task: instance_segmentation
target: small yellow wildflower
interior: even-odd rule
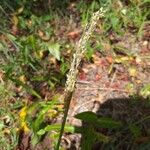
[[[22,108],[19,114],[21,127],[20,128],[25,132],[29,132],[30,130],[27,125],[26,119],[27,113],[27,106],[26,106]]]

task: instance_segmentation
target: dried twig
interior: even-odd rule
[[[81,89],[86,90],[95,90],[108,91],[117,91],[124,92],[128,93],[129,91],[121,89],[112,88],[98,87],[84,87],[86,88],[82,87],[84,88],[78,88],[79,90],[83,90]]]

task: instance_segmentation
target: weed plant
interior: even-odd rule
[[[7,0],[0,2],[0,70],[4,76],[0,78],[0,100],[1,104],[0,115],[1,120],[0,123],[1,142],[0,148],[11,149],[16,145],[18,139],[16,130],[17,124],[16,120],[18,109],[26,104],[22,101],[29,95],[32,95],[36,101],[47,100],[46,97],[42,97],[40,87],[43,83],[47,85],[49,90],[54,90],[59,85],[64,86],[65,76],[69,68],[70,60],[70,53],[65,56],[63,54],[66,50],[68,44],[70,50],[73,47],[68,40],[62,41],[54,32],[63,18],[69,21],[66,9],[70,1],[52,1],[52,3],[48,0],[44,2],[40,0],[27,1],[17,0],[11,1]],[[89,21],[93,12],[97,11],[100,7],[104,7],[106,11],[104,18],[100,20],[97,27],[102,31],[101,36],[96,32],[86,46],[87,50],[86,57],[90,60],[95,50],[97,50],[104,53],[104,49],[103,44],[107,41],[109,32],[113,32],[120,36],[121,36],[126,32],[133,32],[137,38],[142,37],[144,25],[148,23],[149,15],[149,0],[139,0],[141,1],[134,0],[130,1],[112,0],[95,0],[88,2],[82,0],[76,3],[75,1],[77,10],[80,14],[81,24],[82,28]],[[21,93],[19,96],[14,92],[15,87]],[[45,107],[40,108],[41,110],[49,107],[49,103],[45,102]],[[9,125],[5,124],[5,120],[9,120]],[[33,130],[32,122],[29,126]],[[36,132],[43,129],[39,127]],[[46,130],[46,124],[43,128]],[[38,133],[42,135],[42,131]],[[7,142],[9,138],[11,142]],[[56,22],[55,26],[52,24]],[[91,44],[93,40],[95,43]],[[40,112],[37,113],[41,115]]]

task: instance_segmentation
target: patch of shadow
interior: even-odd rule
[[[101,104],[97,112],[96,113],[90,112],[84,112],[76,115],[76,118],[80,119],[82,122],[82,127],[76,127],[76,132],[81,133],[82,137],[81,138],[81,146],[76,148],[76,150],[131,150],[149,150],[150,146],[150,98],[145,99],[140,97],[136,98],[134,97],[130,97],[132,98],[120,98],[110,99],[106,100],[103,104]]]

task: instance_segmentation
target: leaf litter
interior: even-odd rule
[[[80,113],[87,111],[91,111],[98,114],[98,116],[109,117],[111,116],[113,119],[120,120],[126,123],[140,120],[150,114],[149,109],[144,105],[144,101],[142,101],[133,106],[130,100],[130,95],[138,94],[141,95],[149,95],[147,89],[149,89],[150,77],[149,78],[150,70],[150,45],[149,40],[150,36],[149,29],[150,29],[148,24],[143,31],[145,31],[143,36],[141,39],[137,39],[135,35],[131,33],[127,33],[123,36],[119,37],[113,33],[109,33],[108,37],[113,46],[110,46],[109,43],[103,43],[105,54],[99,51],[94,52],[92,56],[91,61],[87,61],[84,57],[79,73],[78,79],[76,83],[76,88],[71,104],[68,117],[68,123],[72,125],[78,126],[82,125],[81,121],[77,120],[74,116]],[[69,23],[62,19],[61,22],[53,22],[52,25],[57,26],[53,34],[57,37],[58,41],[60,40],[69,42],[73,44],[78,41],[82,33],[81,28],[79,21],[79,15],[77,12],[77,17],[70,19]],[[81,134],[71,134],[65,133],[62,142],[62,146],[66,148],[71,150],[73,146],[73,149],[80,150]],[[145,128],[150,128],[148,124],[143,125],[144,135],[140,133],[136,127],[136,123],[134,126],[131,123],[130,129],[136,137],[134,143],[143,143],[147,142],[150,138],[147,132],[150,132]],[[124,149],[124,144],[128,135],[123,132],[121,136],[116,137],[118,144],[116,149]],[[52,143],[48,136],[33,149],[39,149],[48,148],[50,147],[45,145],[52,145]],[[57,44],[51,47],[47,47],[52,55],[56,55],[57,60],[60,60],[60,53],[59,48],[61,47]],[[22,143],[24,147],[19,149],[27,149],[30,144],[30,139],[29,135],[22,134]],[[54,93],[48,94],[47,86],[41,84],[40,86],[44,94],[42,94],[48,98],[55,94]],[[12,28],[12,32],[14,35],[19,34],[16,27],[17,21],[14,16],[14,27]],[[107,131],[102,131],[105,135],[116,136],[114,132],[110,133],[111,132]],[[43,38],[44,34],[42,31],[38,32],[38,33],[41,38]],[[61,116],[55,122],[60,122]],[[120,143],[122,139],[125,140],[124,143]],[[101,142],[100,144],[98,148],[102,147]],[[95,144],[94,147],[98,147]],[[126,141],[129,143],[131,141]]]

